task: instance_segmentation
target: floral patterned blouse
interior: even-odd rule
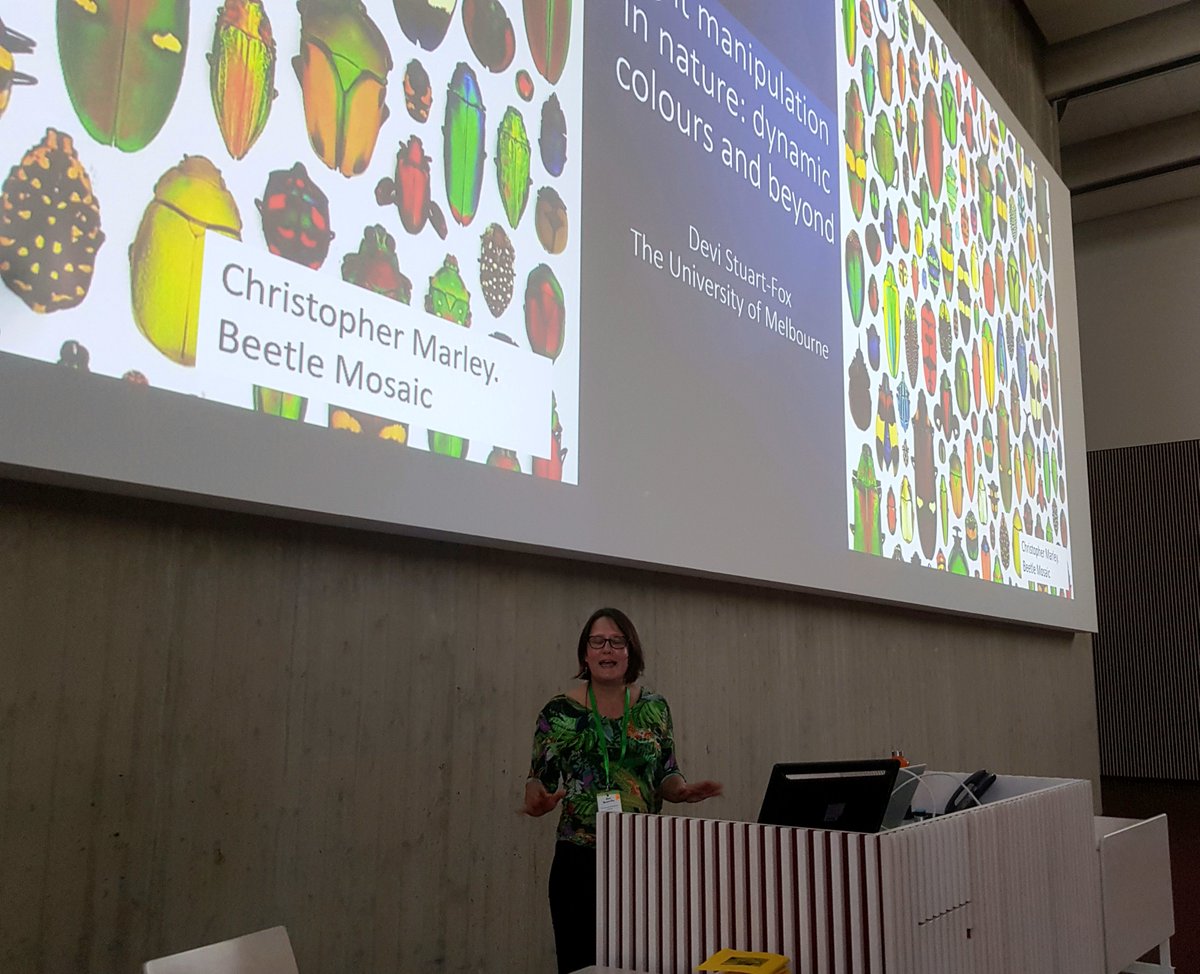
[[[594,847],[598,793],[608,790],[620,791],[623,811],[659,813],[662,803],[660,786],[669,775],[681,773],[676,762],[671,716],[665,697],[644,688],[639,698],[630,704],[628,736],[625,758],[621,761],[621,718],[600,717],[609,758],[611,781],[606,787],[604,765],[593,714],[588,707],[563,694],[554,697],[540,710],[535,731],[530,776],[539,778],[549,793],[557,790],[561,780],[566,790],[557,832],[558,840]]]

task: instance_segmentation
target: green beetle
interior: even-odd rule
[[[499,192],[510,227],[516,229],[527,205],[531,183],[530,174],[531,151],[526,129],[520,112],[509,106],[498,129],[496,160],[496,169]]]
[[[214,164],[203,156],[185,156],[179,165],[167,171],[155,184],[154,197],[146,209],[130,251],[132,307],[136,324],[145,337],[169,359],[185,366],[195,365],[201,279],[206,230],[241,240],[242,222],[235,201]]]
[[[170,114],[180,88],[188,41],[189,0],[57,0],[59,58],[71,104],[89,134],[99,142],[132,153],[144,148],[156,137]]]

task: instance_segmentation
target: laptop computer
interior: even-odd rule
[[[895,787],[900,762],[890,759],[789,763],[776,764],[772,771],[758,818],[758,823],[803,828],[875,833],[879,831]]]
[[[904,824],[905,818],[920,783],[920,779],[927,765],[911,765],[898,769],[897,783],[894,787],[882,823],[882,829],[892,829]]]

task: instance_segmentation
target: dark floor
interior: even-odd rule
[[[1169,837],[1176,934],[1171,941],[1171,959],[1177,974],[1200,974],[1200,783],[1108,777],[1102,777],[1101,782],[1103,814],[1108,816],[1146,818],[1161,813],[1167,813]]]

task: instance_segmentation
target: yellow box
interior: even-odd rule
[[[698,971],[713,972],[720,974],[789,974],[788,958],[778,954],[728,949],[723,949],[713,955],[697,968]]]

